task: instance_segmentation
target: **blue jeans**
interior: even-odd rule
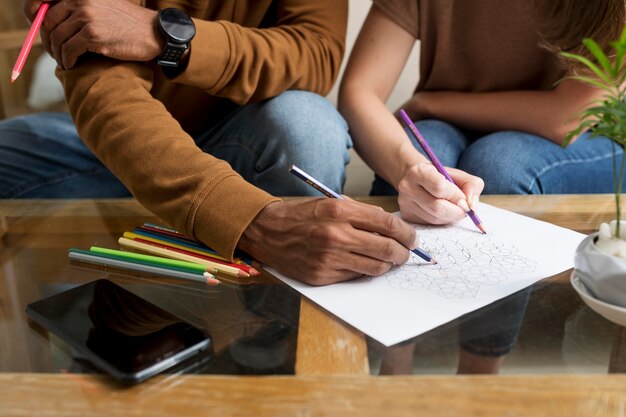
[[[588,133],[579,138],[572,144],[564,148],[544,138],[528,133],[516,131],[502,131],[481,136],[471,132],[464,131],[448,123],[437,120],[423,120],[415,124],[428,142],[434,152],[445,166],[456,167],[482,178],[485,183],[484,194],[566,194],[613,193],[611,141],[605,138],[588,139]],[[393,195],[398,194],[393,187],[377,176],[371,191],[371,195]],[[423,153],[418,143],[411,137],[415,147]],[[618,158],[622,156],[622,149],[617,146]]]
[[[203,151],[226,161],[249,182],[274,195],[322,195],[287,171],[291,164],[297,165],[337,192],[341,192],[345,178],[345,167],[349,160],[348,150],[351,144],[346,124],[331,103],[316,94],[300,91],[288,91],[272,99],[239,107],[217,125],[194,138],[199,148]],[[126,188],[91,152],[80,139],[69,115],[61,113],[42,113],[18,117],[0,122],[0,198],[98,198],[131,196]]]

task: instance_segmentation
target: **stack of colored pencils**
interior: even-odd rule
[[[220,283],[211,272],[207,271],[206,267],[195,263],[181,261],[129,252],[110,249],[93,246],[88,250],[84,250],[75,248],[71,248],[68,255],[70,259],[91,264],[127,270],[143,272],[163,276],[172,277],[200,282],[204,282],[210,285],[216,285]]]
[[[91,247],[89,251],[73,248],[69,252],[69,258],[78,261],[130,270],[145,272],[161,275],[204,282],[210,285],[215,285],[220,282],[213,274],[224,274],[239,277],[246,277],[257,276],[261,273],[242,259],[236,259],[233,263],[220,256],[214,251],[206,246],[172,229],[147,223],[135,228],[133,232],[125,232],[118,242],[124,250],[116,250],[97,247]]]
[[[157,256],[200,264],[219,273],[240,277],[248,277],[260,275],[260,272],[241,259],[236,259],[233,263],[220,256],[212,249],[172,229],[147,223],[135,228],[133,232],[126,232],[117,242],[124,248],[147,253]]]

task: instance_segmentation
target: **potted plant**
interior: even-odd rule
[[[626,27],[622,33],[619,40],[611,43],[614,53],[608,56],[595,41],[588,38],[583,40],[583,44],[594,59],[592,60],[578,54],[562,53],[566,58],[575,60],[587,69],[589,73],[576,75],[572,78],[605,90],[605,95],[593,106],[583,111],[580,125],[568,134],[562,146],[567,146],[574,138],[587,131],[590,138],[602,137],[609,138],[612,143],[613,159],[613,186],[615,197],[615,220],[608,224],[602,224],[598,232],[592,234],[583,240],[576,251],[575,260],[575,272],[572,276],[572,283],[590,307],[614,321],[626,325],[626,222],[621,222],[621,194],[626,164],[626,159],[623,152],[620,159],[617,151],[626,145],[626,70],[624,64],[626,53]],[[607,310],[611,310],[612,317],[607,316]],[[584,283],[584,289],[579,283]]]

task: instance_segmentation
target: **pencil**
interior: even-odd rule
[[[416,140],[420,145],[439,173],[440,173],[449,181],[456,186],[455,182],[441,163],[417,128],[404,110],[403,108],[399,112],[402,119]],[[467,214],[479,230],[484,234],[486,234],[486,230],[482,224],[482,222],[471,208],[467,213]]]
[[[135,233],[153,237],[174,243],[186,246],[213,253],[214,252],[204,245],[199,242],[186,238],[181,237],[177,235],[171,234],[166,234],[162,232],[148,229],[143,226],[138,226],[132,231]],[[215,252],[215,256],[218,256]]]
[[[190,262],[202,265],[212,269],[217,273],[219,272],[235,276],[244,277],[249,277],[250,274],[238,268],[204,259],[195,257],[169,249],[160,245],[158,246],[140,242],[123,237],[119,237],[118,242],[121,246],[172,259],[177,260]]]
[[[344,200],[343,196],[338,194],[328,187],[320,182],[310,175],[301,169],[294,165],[291,165],[289,169],[290,173],[302,180],[311,186],[319,191],[326,196],[330,198],[334,198]]]
[[[137,226],[133,233],[140,235],[145,236],[164,241],[159,243],[170,248],[174,248],[173,243],[181,246],[175,249],[181,250],[188,254],[197,255],[201,257],[207,257],[220,263],[240,267],[246,272],[259,275],[260,273],[248,263],[243,259],[235,257],[232,262],[218,254],[214,250],[199,242],[177,232],[171,232],[168,230],[162,230],[156,227],[145,224],[142,226]],[[197,249],[193,253],[190,248]],[[147,240],[142,238],[141,240]],[[137,240],[138,238],[133,239]]]
[[[226,259],[220,256],[208,251],[197,247],[175,242],[169,239],[160,237],[156,237],[153,235],[148,234],[144,232],[140,233],[132,232],[124,232],[123,237],[130,239],[140,238],[145,240],[163,245],[185,250],[191,252],[196,253],[207,256],[226,261]]]
[[[260,272],[254,268],[244,263],[232,263],[225,261],[209,256],[199,254],[182,249],[176,248],[171,246],[150,241],[137,237],[130,240],[170,250],[184,254],[192,257],[198,259],[204,259],[208,261],[214,262],[218,264],[231,266],[240,269],[251,276],[255,276],[260,275]]]
[[[207,252],[206,256],[212,256],[209,254],[212,254],[219,259],[225,262],[229,262],[228,260],[218,255],[216,251],[201,243],[185,235],[174,229],[167,227],[150,223],[144,223],[143,226],[139,226],[139,229],[143,229],[148,230],[160,235],[161,234],[177,237],[199,246],[202,249]],[[235,263],[248,266],[252,265],[255,261],[252,259],[244,256],[240,257],[235,256]],[[253,268],[252,268],[257,274],[261,274]]]
[[[36,38],[44,18],[49,8],[50,4],[47,2],[43,2],[40,6],[35,18],[29,30],[12,71],[10,83],[13,83],[20,75],[30,51]]]
[[[334,198],[342,200],[346,200],[342,195],[338,194],[326,186],[310,175],[294,165],[290,165],[289,171],[297,177],[301,179],[314,188],[321,192],[326,196],[330,198]],[[418,247],[418,248],[410,250],[415,254],[427,262],[432,262],[436,264],[437,262],[432,256],[422,249]]]
[[[221,282],[210,274],[206,272],[202,274],[186,272],[159,267],[128,261],[106,257],[101,254],[74,248],[70,248],[68,256],[70,259],[102,266],[147,273],[161,276],[170,277],[205,283],[209,285],[216,285]]]
[[[144,224],[143,226],[138,226],[134,229],[143,231],[157,235],[169,237],[173,239],[188,243],[188,244],[201,246],[198,242],[183,235],[177,232],[173,232],[166,230],[164,230],[150,226]]]
[[[123,251],[111,249],[92,246],[89,251],[125,260],[135,261],[154,266],[158,266],[172,268],[187,272],[203,273],[204,272],[214,273],[216,271],[208,271],[206,266],[195,263],[177,260],[156,256],[146,255],[133,252]]]

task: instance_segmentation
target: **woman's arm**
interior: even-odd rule
[[[566,79],[553,89],[544,91],[511,91],[480,93],[454,92],[424,92],[416,94],[404,107],[413,119],[433,118],[445,120],[456,125],[471,129],[486,131],[517,130],[536,134],[560,145],[567,133],[577,127],[580,122],[579,112],[604,95],[601,90],[571,79]]]
[[[365,162],[380,176],[393,185],[397,185],[406,169],[418,163],[426,162],[425,158],[415,150],[398,121],[388,110],[385,104],[405,65],[411,50],[416,40],[407,32],[392,21],[373,5],[354,46],[341,83],[339,95],[339,109],[349,124],[355,147]]]
[[[465,214],[458,204],[466,207],[466,200],[479,195],[483,188],[482,180],[457,170],[450,171],[460,189],[449,182],[415,149],[398,121],[387,108],[385,103],[398,79],[416,39],[374,6],[370,11],[353,49],[341,84],[339,96],[339,108],[348,122],[356,150],[370,167],[399,191],[399,205],[403,217],[412,222],[447,223],[461,219]]]

